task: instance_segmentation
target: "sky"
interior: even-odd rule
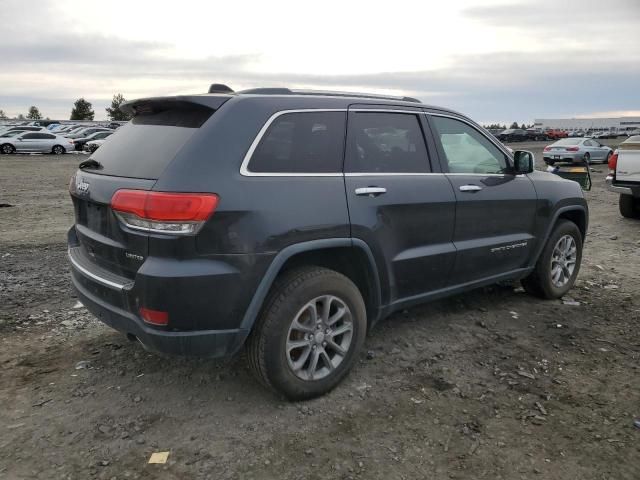
[[[92,102],[97,119],[104,119],[113,94],[121,93],[127,98],[206,92],[211,83],[225,83],[235,90],[267,86],[363,92],[415,96],[425,103],[456,109],[483,123],[530,122],[538,118],[640,115],[640,0],[555,0],[355,1],[205,1],[111,0],[104,2],[65,0],[0,0],[3,24],[0,34],[0,108],[9,116],[25,113],[35,104],[46,118],[68,119],[74,101],[81,96]]]

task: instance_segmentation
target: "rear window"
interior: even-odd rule
[[[103,169],[90,171],[100,174],[138,178],[157,179],[175,156],[202,124],[214,113],[213,109],[192,104],[187,104],[182,106],[150,107],[141,109],[131,122],[120,128],[91,157],[103,165]]]
[[[566,139],[561,139],[555,142],[555,145],[577,145],[584,139],[578,138],[564,138]]]

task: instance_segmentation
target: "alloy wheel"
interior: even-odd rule
[[[296,315],[289,329],[286,342],[286,355],[289,367],[294,375],[303,380],[312,381],[319,380],[329,375],[342,363],[350,349],[354,332],[353,318],[350,310],[344,301],[334,295],[324,295],[315,298],[307,303]]]
[[[551,282],[556,288],[561,288],[569,282],[573,274],[576,267],[577,255],[577,246],[574,238],[570,235],[564,235],[559,239],[554,248],[551,258]]]

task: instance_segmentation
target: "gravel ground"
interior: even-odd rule
[[[594,188],[588,195],[592,219],[578,283],[563,301],[544,301],[527,296],[517,285],[494,286],[401,312],[381,324],[370,335],[359,363],[344,383],[326,397],[303,403],[288,403],[261,388],[250,375],[242,356],[223,362],[154,356],[93,319],[72,295],[65,258],[65,234],[73,219],[66,184],[80,156],[0,156],[0,203],[13,206],[0,208],[0,457],[0,479],[353,479],[640,479],[640,429],[634,427],[634,418],[640,417],[639,359],[640,355],[640,223],[619,217],[616,196],[604,188],[605,167],[594,166]],[[147,464],[152,452],[170,451],[166,464]],[[540,156],[543,143],[515,144]]]

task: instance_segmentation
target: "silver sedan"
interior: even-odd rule
[[[543,153],[543,159],[548,165],[552,165],[557,162],[581,163],[585,161],[588,162],[607,162],[613,151],[610,147],[601,144],[596,140],[592,138],[563,138],[544,148]]]
[[[64,137],[43,131],[44,132],[23,132],[18,135],[4,138],[0,138],[0,152],[4,154],[10,154],[18,152],[33,152],[61,154],[74,150],[74,146],[73,141]]]

